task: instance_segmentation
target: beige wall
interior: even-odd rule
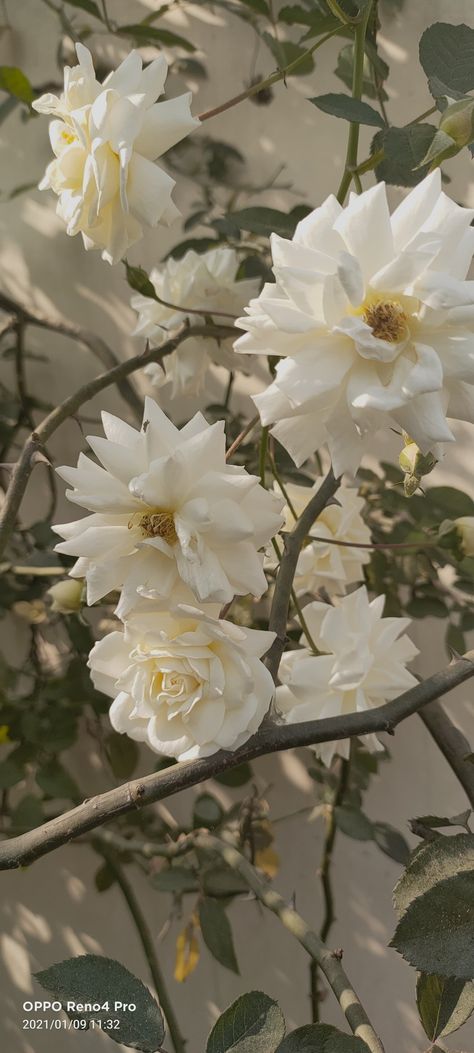
[[[2,875],[0,971],[3,1002],[0,1027],[8,1053],[71,1053],[81,1045],[95,1053],[109,1040],[91,1032],[87,1037],[21,1031],[21,1002],[33,992],[31,972],[76,953],[95,951],[120,959],[147,982],[147,967],[116,890],[100,896],[89,888],[98,861],[87,847],[67,847],[22,872]],[[0,205],[2,286],[20,299],[55,311],[98,331],[123,358],[137,346],[129,335],[133,317],[121,268],[110,269],[96,254],[85,254],[79,239],[67,239],[49,196],[34,192]],[[338,921],[330,938],[334,946],[343,946],[347,970],[387,1042],[387,1052],[418,1053],[426,1048],[413,1003],[414,974],[387,945],[395,924],[390,895],[400,869],[373,846],[339,836],[336,849],[335,885]],[[235,144],[248,156],[254,183],[264,182],[284,160],[284,181],[293,182],[300,195],[295,199],[280,191],[269,192],[264,203],[283,208],[304,196],[315,205],[335,187],[345,149],[346,124],[331,121],[298,97],[341,88],[333,73],[338,45],[330,43],[319,55],[312,78],[292,80],[288,89],[278,85],[271,108],[259,108],[248,102],[212,122],[206,130]],[[308,1022],[308,969],[304,954],[278,926],[248,901],[231,907],[242,980],[216,966],[205,950],[198,971],[181,987],[172,978],[175,925],[158,950],[191,1053],[201,1051],[209,1021],[237,995],[256,986],[279,999],[291,1026]],[[465,808],[465,798],[416,717],[389,742],[393,757],[369,792],[367,810],[371,818],[384,818],[405,831],[409,817],[432,811],[453,814]],[[472,22],[471,0],[407,0],[404,15],[383,25],[381,48],[392,68],[389,111],[392,121],[402,123],[431,104],[417,60],[417,41],[426,24],[438,18]],[[200,85],[194,110],[201,111],[240,90],[249,75],[253,39],[240,22],[232,22],[232,36],[222,13],[184,6],[166,23],[201,43],[210,78]],[[22,65],[36,84],[55,76],[56,22],[41,0],[6,0],[12,27],[0,35],[0,62]],[[300,817],[278,823],[278,849],[284,861],[276,884],[287,897],[296,890],[297,906],[317,927],[322,907],[316,874],[321,849],[321,828]],[[46,352],[52,365],[28,364],[29,385],[54,402],[97,370],[91,355],[64,339],[30,331],[28,347]],[[0,190],[4,192],[41,175],[49,156],[45,122],[41,119],[24,124],[15,115],[0,128]],[[311,784],[297,755],[263,759],[254,766],[259,787],[268,786],[273,817],[282,817],[311,803]],[[473,487],[468,471],[473,431],[460,425],[456,450],[452,451],[432,482],[451,481]],[[413,632],[422,653],[418,670],[427,674],[445,662],[439,624],[428,622]],[[468,156],[449,165],[450,192],[462,202],[474,205],[474,180]],[[150,235],[133,253],[133,259],[149,267],[180,237],[179,223],[173,231]],[[135,882],[155,934],[166,919],[171,900],[152,894],[140,875]],[[80,439],[76,425],[70,423],[59,432],[52,449],[62,462],[75,460]],[[473,736],[471,688],[464,687],[450,697],[449,706],[456,718]],[[25,517],[39,517],[45,480],[39,467],[25,506]],[[149,5],[109,0],[109,7],[118,20],[131,21]],[[99,787],[93,759],[74,756],[70,763],[84,778],[85,764],[90,765],[91,793]],[[176,818],[189,816],[189,794],[167,803]],[[326,1021],[340,1023],[337,1007],[329,994],[323,1010]],[[193,192],[183,179],[175,197],[184,211]],[[264,74],[273,64],[263,47],[255,68]],[[124,410],[117,396],[107,392],[100,406]],[[20,623],[10,629],[21,645]],[[472,1048],[473,1028],[461,1045]],[[71,516],[63,501],[59,518]]]

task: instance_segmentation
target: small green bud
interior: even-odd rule
[[[455,102],[449,105],[444,111],[440,123],[439,128],[453,140],[457,147],[461,148],[471,143],[474,139],[474,98],[467,98]]]

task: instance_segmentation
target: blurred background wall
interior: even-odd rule
[[[115,888],[101,895],[91,889],[98,859],[86,845],[65,847],[21,872],[2,874],[0,957],[1,999],[0,1030],[7,1053],[70,1053],[81,1048],[97,1053],[110,1041],[96,1032],[86,1035],[21,1031],[23,1000],[42,996],[30,973],[77,953],[96,952],[117,958],[148,983],[149,976],[136,935]],[[122,267],[110,268],[97,254],[84,252],[80,238],[69,239],[55,213],[53,196],[33,191],[0,204],[0,267],[2,288],[20,301],[77,322],[100,334],[121,358],[136,352],[139,346],[130,334],[134,320]],[[427,1047],[414,1006],[414,973],[387,945],[396,923],[390,897],[400,868],[370,843],[350,840],[341,834],[336,841],[334,876],[337,918],[330,944],[343,947],[347,970],[391,1052],[419,1053]],[[318,53],[314,74],[276,86],[273,104],[263,108],[247,102],[208,123],[205,131],[238,147],[247,156],[253,184],[266,184],[283,163],[280,181],[294,185],[296,196],[270,189],[257,202],[286,209],[302,199],[316,206],[337,185],[345,151],[347,126],[302,103],[300,96],[342,90],[333,72],[340,43],[333,41]],[[256,987],[279,999],[291,1027],[308,1022],[308,963],[304,954],[273,917],[263,915],[254,902],[235,902],[231,914],[242,977],[238,978],[218,967],[204,948],[200,966],[183,986],[173,980],[176,923],[159,946],[159,955],[191,1053],[201,1051],[210,1023],[238,994]],[[267,786],[282,864],[276,886],[289,898],[295,890],[298,910],[317,926],[321,908],[317,875],[321,846],[321,825],[307,822],[307,814],[283,818],[312,804],[313,785],[298,754],[261,759],[254,767],[258,786]],[[372,785],[365,807],[369,815],[393,823],[409,837],[407,819],[424,813],[454,814],[466,808],[465,797],[416,716],[400,727],[390,745],[392,759]],[[221,11],[184,5],[166,18],[168,27],[186,33],[202,51],[210,79],[196,83],[196,114],[241,91],[253,71],[263,75],[273,69],[267,49],[255,56],[253,32]],[[431,105],[425,78],[417,59],[418,40],[425,27],[435,20],[472,23],[473,0],[408,0],[393,18],[382,8],[381,54],[391,66],[388,110],[391,121],[401,124]],[[0,32],[0,63],[22,66],[35,86],[56,77],[57,19],[40,0],[5,0],[9,23]],[[65,338],[30,329],[29,346],[47,356],[48,363],[30,362],[27,369],[30,389],[55,403],[98,371],[91,354]],[[40,178],[50,157],[46,120],[23,121],[15,114],[0,126],[0,191],[5,197],[14,187]],[[472,428],[456,426],[457,442],[432,481],[472,488]],[[439,624],[429,619],[411,633],[421,652],[417,671],[427,675],[447,662]],[[149,269],[182,236],[179,221],[173,228],[152,233],[129,256]],[[465,153],[449,165],[449,193],[464,204],[474,206],[474,170]],[[170,906],[170,896],[153,894],[140,876],[135,884],[155,935],[162,929]],[[61,464],[74,462],[82,439],[76,424],[70,422],[58,432],[50,448]],[[472,688],[467,685],[448,697],[449,712],[473,736]],[[156,5],[152,0],[110,0],[111,15],[119,21],[135,22]],[[25,522],[39,516],[45,492],[45,475],[38,467],[24,505]],[[98,788],[95,757],[70,756],[71,772],[90,773],[90,794]],[[94,415],[103,407],[129,415],[119,396],[108,392],[86,410]],[[174,197],[185,215],[193,196],[193,184],[181,177]],[[23,626],[17,619],[4,634],[3,646],[21,651]],[[188,818],[192,793],[166,802],[176,819]],[[117,40],[95,37],[93,49],[117,58]],[[326,1021],[341,1025],[338,1008],[329,993],[322,1012]],[[462,1049],[474,1048],[473,1027],[464,1030]],[[73,517],[70,506],[61,500],[57,522]],[[183,80],[173,78],[173,95],[186,88]],[[362,131],[361,158],[370,136]],[[231,801],[233,791],[220,789],[224,801]],[[136,375],[137,384],[147,391],[145,378]],[[177,407],[179,415],[189,411],[189,405]],[[449,1047],[460,1048],[455,1035]]]

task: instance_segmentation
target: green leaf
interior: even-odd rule
[[[385,156],[375,168],[375,172],[378,180],[384,180],[387,184],[411,187],[417,185],[427,173],[428,166],[418,167],[426,153],[436,132],[435,126],[425,123],[403,128],[392,127],[376,134],[372,142],[372,154],[383,148]]]
[[[85,11],[101,21],[102,21],[102,15],[95,0],[65,0],[69,5]]]
[[[34,828],[42,824],[44,820],[44,816],[41,802],[38,797],[31,794],[26,794],[18,803],[11,813],[10,817],[12,826],[16,830],[26,831]]]
[[[162,870],[158,873],[153,875],[151,882],[154,888],[163,892],[184,893],[197,891],[199,886],[195,872],[189,868],[174,866]]]
[[[418,977],[416,991],[418,1012],[427,1037],[432,1041],[438,1038],[452,1033],[464,1024],[474,1010],[474,983],[432,974],[421,973]]]
[[[406,611],[409,616],[415,618],[435,617],[440,618],[446,618],[447,610],[445,603],[441,600],[434,597],[428,597],[420,596],[414,598],[406,604]]]
[[[437,22],[427,28],[420,39],[419,51],[420,61],[429,82],[430,90],[436,87],[432,82],[432,78],[442,82],[446,88],[462,93],[470,92],[474,86],[474,29],[464,24],[455,25],[447,23]]]
[[[474,976],[474,868],[440,881],[412,902],[399,921],[391,945],[416,969],[445,976],[472,980]],[[442,839],[438,838],[432,845],[439,845]]]
[[[334,810],[335,821],[338,828],[349,837],[359,840],[371,840],[373,837],[373,824],[363,812],[356,808],[347,806],[337,806]]]
[[[197,797],[194,803],[193,818],[193,828],[204,827],[212,829],[219,825],[223,816],[223,809],[217,799],[208,793],[203,793]]]
[[[389,824],[382,822],[377,822],[373,824],[373,838],[377,845],[384,853],[397,862],[405,865],[410,857],[410,848],[403,835]]]
[[[125,735],[115,732],[111,732],[107,737],[105,741],[105,746],[108,758],[114,775],[120,779],[125,779],[132,775],[136,767],[139,757],[139,748],[136,742]]]
[[[285,238],[289,238],[293,236],[297,221],[293,216],[272,208],[262,207],[249,207],[233,213],[229,213],[224,219],[214,221],[213,225],[224,233],[234,234],[241,230],[263,236],[268,237],[274,232]]]
[[[298,1028],[285,1037],[276,1053],[368,1053],[368,1048],[362,1040],[354,1036],[349,1036],[331,1025],[315,1024],[310,1024]]]
[[[97,870],[94,877],[94,882],[96,890],[100,893],[108,890],[115,882],[115,875],[107,862],[104,862]]]
[[[238,998],[217,1020],[208,1039],[205,1053],[274,1053],[285,1034],[285,1021],[277,1002],[261,992],[253,991]]]
[[[354,123],[384,128],[384,121],[381,115],[370,105],[360,100],[355,99],[343,93],[329,93],[308,99],[323,112]]]
[[[218,246],[219,242],[213,237],[203,238],[187,239],[176,244],[164,257],[164,261],[170,258],[181,259],[189,250],[193,250],[199,254],[203,253]]]
[[[64,798],[76,801],[80,801],[80,793],[77,785],[75,781],[55,757],[36,772],[36,782],[46,795],[53,798]]]
[[[353,57],[354,51],[352,42],[344,46],[341,50],[339,54],[335,73],[343,82],[349,90],[352,90],[353,70]],[[366,45],[366,53],[364,58],[363,79],[363,88],[362,93],[368,97],[373,99],[377,99],[377,92],[374,83],[371,65],[367,52],[369,49],[369,43],[367,40]],[[380,58],[377,54],[376,50],[372,49],[370,53],[370,58],[377,66],[377,71],[381,80],[385,80],[389,72],[388,67]],[[383,87],[380,92],[382,100],[386,101],[388,97]]]
[[[239,969],[235,953],[232,932],[230,923],[223,907],[216,899],[204,898],[200,901],[199,910],[199,917],[202,934],[205,943],[214,958],[221,964],[235,973],[239,974]]]
[[[248,886],[242,877],[236,872],[229,867],[221,868],[214,866],[202,875],[202,883],[205,894],[210,896],[226,898],[248,892]]]
[[[73,1013],[67,1012],[70,1017],[78,1016],[89,1021],[93,1019],[103,1022],[112,1017],[119,1020],[119,1029],[107,1030],[107,1034],[116,1042],[147,1053],[155,1053],[161,1048],[165,1032],[161,1010],[146,986],[118,961],[97,955],[88,954],[63,961],[35,974],[37,980],[44,989],[53,993],[54,997],[64,1004],[70,1001],[81,1003],[108,1004],[109,1009],[96,1011],[77,1010]],[[137,1009],[131,1012],[121,1007],[133,1003]]]
[[[474,500],[467,494],[456,488],[448,486],[437,486],[428,489],[424,499],[428,506],[437,512],[441,512],[453,519],[463,516],[474,516]]]
[[[33,88],[29,80],[22,70],[17,67],[7,66],[0,66],[0,90],[6,92],[14,98],[30,106],[36,96]]]
[[[239,787],[249,782],[253,775],[251,765],[245,762],[218,775],[214,776],[214,780],[220,784],[230,787]]]
[[[278,15],[279,21],[289,25],[301,25],[308,26],[309,30],[305,37],[316,36],[322,35],[332,31],[340,26],[342,32],[344,32],[344,27],[335,16],[320,13],[313,8],[304,8],[298,4],[285,6],[281,9]]]
[[[415,852],[408,866],[395,887],[394,894],[394,904],[398,914],[403,914],[415,899],[430,890],[435,884],[460,872],[474,869],[474,834],[461,833],[453,836],[440,838],[419,847]],[[437,972],[436,968],[426,971]]]
[[[472,809],[468,809],[452,817],[443,817],[431,815],[416,817],[415,822],[431,829],[445,828],[451,826],[461,826],[465,827],[472,813]]]
[[[183,48],[186,52],[194,52],[196,49],[194,45],[181,36],[167,29],[161,29],[148,25],[139,23],[120,26],[115,32],[121,36],[131,37],[139,46],[156,45],[175,46]]]

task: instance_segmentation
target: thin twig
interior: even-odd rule
[[[226,461],[229,461],[238,448],[255,427],[260,420],[258,413],[245,427],[239,434],[228,449],[226,453]]]
[[[165,979],[158,961],[151,933],[139,904],[133,888],[126,876],[114,852],[108,847],[94,838],[92,842],[105,860],[121,890],[136,928],[149,968],[160,1006],[163,1012],[175,1053],[185,1053],[186,1042],[181,1033],[178,1022],[166,986]]]
[[[229,867],[239,873],[261,903],[277,916],[284,926],[299,942],[323,972],[354,1034],[366,1044],[371,1053],[384,1053],[383,1046],[370,1021],[342,966],[340,955],[329,950],[318,936],[312,932],[306,922],[265,879],[245,856],[240,853],[234,846],[207,833],[203,833],[196,838],[196,846],[204,851],[218,853]]]
[[[472,807],[474,808],[474,764],[468,759],[472,754],[472,747],[462,732],[453,722],[439,702],[433,702],[420,712],[420,717],[444,756],[464,790]]]
[[[365,712],[360,712],[291,725],[269,724],[263,727],[245,744],[234,752],[221,751],[208,757],[175,765],[164,770],[124,784],[86,801],[81,805],[28,832],[0,843],[0,871],[26,865],[47,854],[76,837],[93,830],[105,823],[133,810],[167,798],[185,789],[257,757],[298,747],[380,732],[392,733],[398,724],[430,702],[442,696],[474,675],[474,650],[388,703]]]

